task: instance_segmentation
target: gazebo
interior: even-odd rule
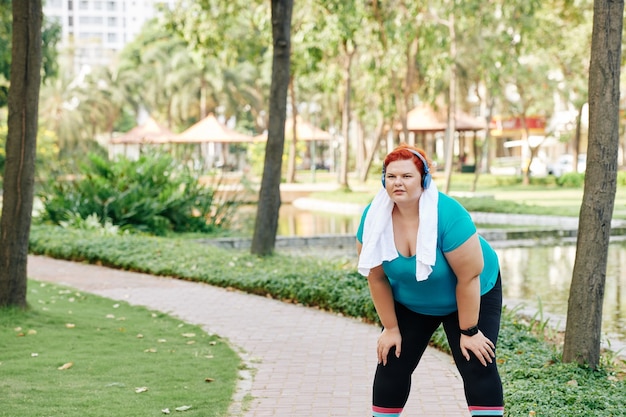
[[[212,113],[207,116],[181,133],[171,138],[170,142],[173,144],[198,144],[199,156],[203,161],[204,165],[214,165],[220,167],[229,167],[233,168],[240,165],[229,151],[229,145],[233,144],[250,143],[255,141],[255,137],[235,131],[219,121]]]
[[[303,120],[300,116],[296,116],[296,132],[297,140],[308,141],[331,141],[333,138],[332,134],[328,132],[318,128],[310,123]],[[293,125],[294,123],[293,118],[287,118],[285,122],[285,135],[286,139],[291,139],[293,136]],[[267,141],[267,132],[265,132],[255,137],[255,140],[260,141]]]
[[[296,116],[296,121],[295,125],[296,129],[296,140],[299,141],[308,142],[308,150],[311,156],[311,164],[316,160],[319,155],[317,148],[318,142],[331,142],[333,139],[333,134],[321,129],[306,121],[300,116]],[[291,117],[286,119],[285,124],[285,139],[290,141],[293,137],[294,119]],[[256,141],[267,141],[267,132],[265,132],[255,137]],[[321,155],[322,165],[325,165],[323,155]]]
[[[447,127],[447,110],[443,109],[437,112],[430,106],[426,105],[421,105],[414,108],[407,113],[407,128],[409,132],[421,137],[421,146],[430,153],[434,154],[433,143],[428,140],[428,136],[433,136],[437,133],[442,133],[446,131]],[[477,151],[476,148],[476,135],[478,131],[487,130],[487,122],[461,111],[455,112],[455,131],[459,132],[458,137],[458,148],[461,165],[465,163],[469,152],[475,161]],[[472,140],[471,149],[466,149],[466,132],[472,132],[473,135]],[[396,130],[401,131],[403,126],[399,122],[396,126]]]
[[[410,132],[419,133],[425,133],[444,132],[447,127],[447,115],[446,110],[435,112],[430,106],[422,105],[414,108],[407,113],[407,127]],[[455,130],[461,132],[486,130],[487,126],[487,122],[461,111],[457,111],[455,115]],[[398,124],[397,130],[402,130],[401,124]]]
[[[167,128],[158,123],[151,116],[142,124],[135,127],[126,133],[117,137],[113,137],[110,141],[109,153],[111,157],[122,154],[127,157],[136,158],[140,155],[144,146],[149,145],[160,145],[167,144],[175,134]]]

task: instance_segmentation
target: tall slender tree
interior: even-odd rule
[[[595,0],[589,78],[589,142],[587,152],[587,164],[583,198],[580,212],[577,249],[569,298],[563,357],[564,362],[577,362],[595,368],[599,364],[601,340],[601,324],[611,223],[615,197],[617,172],[617,159],[619,144],[619,108],[621,55],[623,28],[624,0]]]
[[[26,307],[27,265],[28,246],[33,204],[35,159],[38,121],[38,106],[41,77],[42,49],[42,0],[12,2],[13,23],[10,86],[8,96],[8,132],[6,146],[6,161],[3,188],[3,199],[2,216],[0,220],[0,306],[11,306]]]
[[[270,92],[268,141],[266,145],[264,166],[253,238],[251,246],[251,253],[264,256],[273,253],[276,239],[279,211],[281,203],[280,190],[282,159],[284,148],[287,95],[290,77],[291,22],[293,7],[293,0],[272,0],[271,7],[273,50],[272,78]]]

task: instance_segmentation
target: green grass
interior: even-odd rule
[[[520,213],[562,216],[578,216],[583,196],[583,187],[564,187],[558,186],[554,183],[539,181],[526,186],[519,184],[515,177],[507,177],[488,175],[481,175],[473,198],[470,192],[472,183],[474,178],[473,174],[454,174],[451,181],[450,194],[456,198],[470,210],[477,211],[512,213]],[[343,191],[315,192],[310,197],[324,200],[365,205],[371,201],[380,186],[380,180],[369,180],[365,185],[354,181],[351,191]],[[617,186],[614,204],[614,219],[626,219],[626,186]],[[439,190],[443,191],[443,178],[435,181],[439,184]]]
[[[137,417],[162,416],[165,408],[174,414],[177,407],[191,406],[185,416],[225,416],[235,389],[240,359],[228,344],[218,336],[208,335],[199,327],[187,324],[164,314],[51,284],[29,281],[28,300],[29,310],[6,309],[0,310],[0,417],[45,416],[83,417],[87,415]]]

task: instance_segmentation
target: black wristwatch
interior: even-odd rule
[[[460,329],[461,334],[469,336],[473,336],[477,334],[479,330],[478,327],[479,326],[474,326],[467,329]]]

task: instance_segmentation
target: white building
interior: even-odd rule
[[[165,4],[172,8],[176,0],[44,0],[43,12],[47,19],[59,22],[62,29],[62,35],[59,49],[62,56],[68,59],[76,74],[86,71],[95,66],[106,66],[112,63],[116,55],[125,45],[136,37],[145,22],[155,16],[158,4]]]

